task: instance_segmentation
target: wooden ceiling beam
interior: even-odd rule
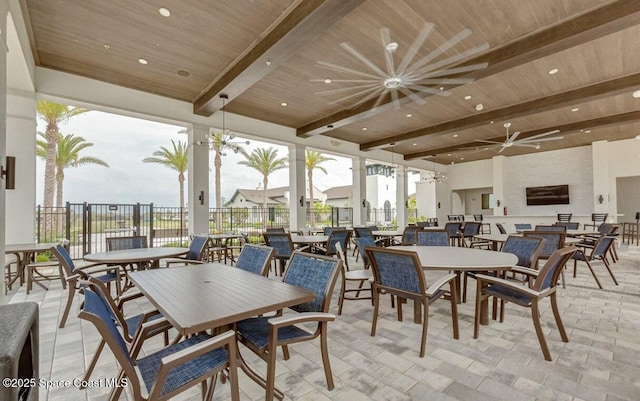
[[[488,62],[488,67],[464,75],[464,77],[479,79],[525,64],[535,60],[594,40],[636,25],[640,22],[640,2],[636,0],[619,0],[546,29],[527,36],[458,64],[460,66]],[[323,133],[367,118],[380,113],[391,110],[394,106],[393,102],[389,101],[374,108],[375,99],[349,110],[344,110],[297,128],[297,137],[307,137]],[[399,100],[403,105],[412,101],[400,94]],[[387,144],[394,141],[392,137],[383,141]],[[366,144],[365,149],[371,149],[370,145]],[[417,95],[427,97],[431,95],[421,95]],[[460,85],[451,85],[455,87]]]
[[[327,30],[336,22],[359,6],[365,0],[305,0],[299,2],[297,6],[275,27],[217,80],[208,85],[208,89],[193,102],[195,114],[206,116],[210,116],[222,106],[219,96],[224,93],[232,100],[249,88],[287,60],[319,35]]]
[[[544,128],[520,133],[517,139],[524,139],[556,129],[560,130],[560,135],[565,136],[579,134],[589,135],[579,131],[584,130],[589,130],[638,121],[640,121],[640,110],[631,112],[597,118],[551,127]],[[488,145],[473,141],[453,146],[432,149],[405,155],[403,159],[409,160],[428,157],[448,153],[461,152],[463,147],[472,147],[477,146],[479,149]],[[486,139],[490,141],[503,142],[505,139],[505,135]]]

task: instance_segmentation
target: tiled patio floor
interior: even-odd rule
[[[376,337],[369,336],[373,308],[366,301],[346,302],[342,316],[330,325],[329,345],[336,388],[332,391],[326,390],[318,342],[291,346],[291,359],[285,362],[279,354],[276,383],[285,393],[288,400],[325,400],[344,401],[377,400],[482,401],[487,400],[522,401],[546,400],[605,401],[640,400],[640,247],[623,245],[620,250],[621,261],[612,266],[620,284],[615,287],[599,262],[595,264],[605,290],[598,289],[585,266],[579,269],[577,279],[567,273],[567,289],[560,289],[559,302],[570,343],[561,342],[547,301],[542,308],[542,319],[553,362],[545,361],[540,350],[528,310],[507,304],[505,323],[491,321],[489,326],[482,326],[479,339],[473,340],[473,302],[461,305],[459,312],[461,331],[460,340],[452,339],[450,314],[447,302],[436,303],[431,311],[426,358],[418,357],[420,326],[411,322],[412,309],[406,306],[404,322],[398,322],[387,298],[383,304]],[[53,380],[71,380],[82,377],[86,365],[98,343],[98,335],[92,326],[76,317],[81,299],[78,294],[65,329],[56,328],[67,296],[57,281],[47,292],[37,287],[28,296],[23,287],[9,293],[9,303],[32,301],[40,304],[40,377]],[[72,388],[40,389],[40,401],[105,400],[110,389],[102,388],[78,389]],[[105,351],[92,378],[113,378],[117,373],[117,367],[109,351]],[[241,400],[262,400],[264,391],[245,376],[240,375]],[[229,385],[218,383],[214,400],[229,400]],[[265,365],[247,352],[243,352],[259,372],[265,372]],[[199,400],[200,393],[198,387],[178,398]],[[159,340],[145,346],[146,351],[152,351],[161,345]],[[331,311],[338,311],[335,296]],[[149,308],[143,303],[133,307]]]

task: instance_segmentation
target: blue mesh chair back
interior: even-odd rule
[[[416,227],[411,227],[409,226],[404,229],[401,242],[402,242],[402,245],[415,245],[417,241],[417,234],[419,230],[420,232],[420,228]]]
[[[372,237],[357,237],[355,239],[358,249],[360,255],[362,259],[364,266],[370,266],[370,262],[367,254],[365,250],[366,247],[373,247],[377,246],[377,245]]]
[[[566,232],[567,228],[566,226],[562,225],[536,225],[534,230],[537,231],[543,231]]]
[[[483,220],[483,215],[481,214],[474,214],[473,217],[474,217],[474,221],[478,222],[482,222]]]
[[[578,222],[557,222],[552,225],[557,226],[562,226],[566,227],[567,230],[576,230],[580,228],[580,223]]]
[[[544,240],[540,238],[516,236],[509,236],[502,247],[501,252],[511,253],[518,257],[517,265],[530,268],[535,268],[539,255],[542,250],[543,242]]]
[[[108,334],[101,331],[102,336],[112,349],[113,352],[121,352],[122,354],[116,356],[120,359],[124,359],[131,364],[131,369],[133,369],[133,362],[130,358],[127,345],[116,324],[115,315],[106,301],[106,300],[91,289],[85,287],[84,296],[83,312],[90,314],[96,317]],[[113,345],[117,347],[117,351],[113,349]]]
[[[545,240],[543,246],[540,256],[541,258],[546,259],[550,257],[555,251],[563,247],[564,245],[566,234],[563,232],[541,231],[525,231],[523,234],[524,237],[540,238]]]
[[[336,252],[336,243],[340,243],[343,250],[346,249],[348,240],[350,239],[351,231],[349,230],[340,230],[334,229],[329,236],[327,243],[327,255],[334,255]]]
[[[532,287],[534,290],[541,291],[547,289],[556,285],[561,272],[568,260],[573,257],[577,249],[575,246],[570,246],[554,251],[545,264],[541,269]]]
[[[276,227],[274,228],[268,228],[267,227],[266,232],[271,233],[284,233],[286,232],[284,228],[282,227]]]
[[[186,259],[193,260],[202,260],[205,248],[209,239],[208,237],[202,236],[194,236],[189,246],[189,250],[186,256]]]
[[[275,257],[281,258],[285,257],[288,258],[293,251],[293,243],[292,245],[290,234],[286,233],[264,233],[263,236],[265,240],[266,245],[275,248]]]
[[[237,259],[235,266],[240,269],[261,275],[267,275],[269,263],[275,251],[274,247],[269,247],[250,244],[245,244],[242,249],[240,254]]]
[[[532,228],[531,224],[525,223],[516,223],[515,226],[516,230],[520,231],[525,230],[531,230]]]
[[[445,228],[450,237],[457,237],[462,225],[461,223],[455,222],[453,223],[446,223],[444,228]]]
[[[417,237],[417,245],[422,246],[450,246],[450,239],[449,235],[446,230],[427,230],[418,232]]]
[[[353,228],[355,235],[356,238],[361,237],[366,237],[368,236],[373,237],[372,231],[375,231],[368,227],[355,227]]]
[[[323,235],[328,236],[330,235],[333,230],[344,230],[347,228],[345,227],[324,227],[323,231]]]
[[[147,236],[131,236],[129,237],[116,237],[106,238],[107,251],[144,248],[148,247]]]
[[[59,258],[64,268],[65,265],[67,269],[68,267],[68,272],[70,275],[75,273],[76,268],[72,258],[64,246],[60,245],[55,246],[57,253],[56,257]]]
[[[604,257],[615,239],[615,237],[611,236],[604,236],[599,239],[596,243],[593,250],[592,257]]]
[[[426,289],[423,269],[420,264],[416,253],[411,251],[398,250],[376,247],[367,247],[366,251],[370,259],[376,285],[381,288],[386,290],[393,294],[397,294],[403,292],[420,295],[424,294]]]
[[[499,223],[496,223],[496,225],[498,229],[501,234],[507,234],[507,233],[506,229],[505,229],[503,224]]]
[[[372,231],[378,231],[379,229],[380,228],[376,225],[372,225],[367,227]]]
[[[467,222],[465,224],[462,232],[464,237],[472,237],[479,234],[481,226],[481,222]]]
[[[336,280],[340,264],[342,263],[339,259],[299,252],[294,252],[287,265],[286,272],[283,278],[283,282],[297,286],[313,292],[316,296],[314,300],[298,305],[292,306],[291,309],[300,312],[327,312],[329,308],[331,297]]]

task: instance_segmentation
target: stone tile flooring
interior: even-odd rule
[[[567,274],[567,288],[559,290],[559,302],[570,343],[561,342],[547,301],[542,306],[542,321],[553,359],[552,363],[545,361],[540,350],[528,310],[508,303],[504,323],[493,321],[481,328],[479,339],[473,340],[473,302],[461,305],[459,312],[461,332],[459,341],[452,338],[450,311],[448,302],[438,302],[431,308],[426,357],[418,357],[420,326],[412,323],[412,307],[406,306],[404,322],[398,322],[387,298],[382,303],[377,336],[370,337],[372,306],[366,301],[346,302],[342,315],[330,325],[329,345],[336,388],[332,392],[326,389],[318,342],[291,345],[291,359],[285,362],[279,354],[276,383],[289,400],[350,401],[369,400],[392,401],[415,400],[444,401],[460,400],[471,401],[527,401],[542,400],[605,401],[640,400],[640,247],[623,245],[619,251],[621,258],[613,267],[620,285],[615,286],[599,261],[594,266],[605,289],[597,288],[585,265],[579,265],[577,277],[572,277],[570,264]],[[56,328],[67,297],[59,282],[53,282],[48,292],[37,287],[27,296],[24,287],[9,292],[9,303],[32,301],[40,304],[40,376],[49,380],[71,380],[81,377],[100,339],[92,326],[76,318],[82,296],[76,297],[66,328]],[[106,387],[83,390],[72,386],[68,388],[40,389],[40,401],[73,400],[105,400],[109,391]],[[118,368],[109,350],[103,353],[92,379],[115,377]],[[241,373],[240,384],[242,400],[262,400],[265,391]],[[214,400],[229,400],[228,384],[218,383]],[[244,355],[259,372],[264,372],[267,365],[245,350]],[[200,400],[199,387],[181,395],[178,399]],[[126,310],[131,313],[150,308],[148,302],[144,301]],[[158,339],[145,344],[145,350],[151,352],[162,345]],[[337,312],[337,286],[331,310]],[[470,287],[470,300],[474,299],[473,283]],[[351,265],[359,268],[352,258]]]

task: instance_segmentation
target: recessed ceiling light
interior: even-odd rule
[[[460,157],[460,160],[464,160],[464,157]]]
[[[329,84],[333,81],[329,78],[328,78],[324,80],[324,83]]]
[[[163,17],[169,17],[171,14],[170,10],[166,8],[162,7],[163,8],[159,8],[158,11]]]
[[[460,135],[457,134],[453,134],[453,137],[456,138]]]
[[[448,152],[447,156],[451,156],[453,154],[449,153]]]
[[[391,42],[386,45],[386,49],[388,53],[395,53],[399,46],[397,42]]]
[[[444,87],[442,85],[439,89],[440,91],[444,91]]]
[[[635,98],[640,98],[640,90],[637,90],[633,92],[632,96]]]
[[[463,98],[466,100],[472,99],[471,98],[471,96],[469,95],[467,95]]]
[[[179,76],[186,77],[190,76],[190,73],[188,71],[184,70],[178,70],[177,73]]]
[[[111,46],[107,44],[105,44],[103,45],[104,49],[109,50]]]
[[[282,102],[281,105],[283,107],[287,107],[288,105],[288,103],[284,102]]]
[[[583,132],[587,133],[590,133],[592,131],[590,130],[587,130]]]
[[[363,127],[362,129],[363,131],[367,131],[368,128],[367,127]]]
[[[551,75],[556,74],[559,70],[556,68],[550,70],[547,72]]]
[[[268,60],[264,63],[268,66],[272,65],[271,64],[271,61],[269,60]]]
[[[143,58],[139,58],[138,61],[139,63],[143,65],[147,65],[148,64],[148,60]]]
[[[416,146],[417,146],[417,143],[414,143],[411,145]]]
[[[579,111],[579,108],[575,107],[577,108],[572,108],[571,110],[572,112],[576,112]]]
[[[494,124],[494,123],[493,119],[491,122],[490,120],[490,124]]]
[[[407,119],[408,118],[412,117],[412,114],[408,113],[410,114],[406,114]]]
[[[476,105],[475,108],[476,111],[482,111],[484,107],[483,104],[480,103]]]

